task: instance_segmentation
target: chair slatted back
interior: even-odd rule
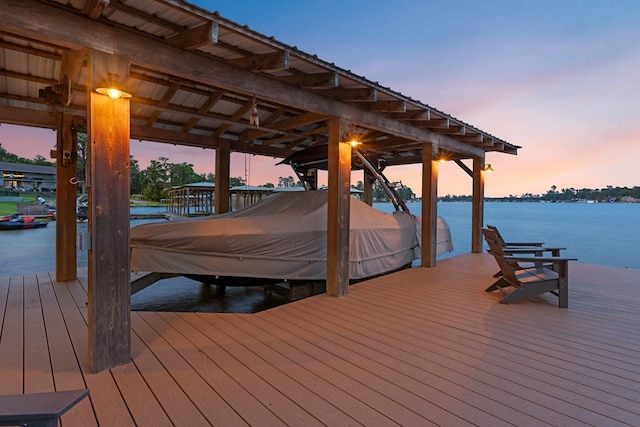
[[[502,272],[503,278],[513,286],[517,287],[521,285],[512,266],[504,257],[504,253],[501,246],[498,241],[498,238],[495,231],[487,228],[483,228],[482,231],[484,237],[489,246],[489,253],[493,255]]]
[[[494,231],[498,244],[502,247],[506,247],[507,245],[501,234],[496,226],[490,225],[487,224],[487,228],[490,230]]]

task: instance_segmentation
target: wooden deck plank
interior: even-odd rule
[[[432,345],[415,345],[411,342],[411,338],[404,338],[401,331],[396,331],[391,335],[369,339],[361,337],[349,338],[361,343],[366,348],[381,347],[379,343],[371,339],[384,340],[384,346],[389,346],[384,350],[389,358],[388,363],[392,364],[394,359],[405,361],[410,364],[408,369],[426,368],[427,372],[439,372],[448,381],[453,381],[460,386],[464,386],[470,391],[474,391],[480,396],[490,396],[498,400],[501,404],[526,413],[533,417],[541,417],[547,422],[554,424],[570,422],[571,410],[563,412],[560,407],[556,407],[554,412],[539,413],[539,404],[547,404],[550,409],[556,405],[554,398],[545,396],[548,392],[548,385],[544,384],[538,390],[529,383],[528,389],[524,394],[508,392],[512,387],[513,376],[520,374],[509,371],[508,367],[501,367],[503,377],[499,376],[500,372],[486,373],[480,367],[485,361],[471,359],[455,360],[448,355],[448,351],[441,355],[437,354],[437,349],[446,344],[447,338]],[[327,316],[339,322],[349,315],[335,312],[324,307]],[[464,379],[465,368],[470,368],[474,376]],[[473,401],[468,392],[464,395],[467,402]],[[479,406],[487,411],[491,411],[490,407]],[[425,363],[433,363],[433,366],[425,367]],[[420,379],[420,370],[414,375]],[[429,384],[439,384],[430,379]],[[504,407],[499,413],[506,412]],[[375,359],[382,360],[381,356]],[[443,387],[440,381],[439,387]],[[499,364],[500,360],[494,362]],[[428,354],[423,353],[428,350]]]
[[[250,356],[236,338],[225,333],[215,324],[204,323],[199,326],[199,330],[205,334],[225,352],[218,352],[212,357],[229,367],[227,372],[233,372],[232,376],[245,384],[252,384],[251,393],[262,402],[286,425],[318,425],[318,421],[295,402],[291,400],[261,375],[262,371],[260,368],[269,368],[262,366],[253,366],[247,363],[247,356]],[[230,315],[218,315],[221,321]]]
[[[510,343],[517,343],[522,347],[522,343],[517,341],[522,341],[522,337],[515,334],[507,339],[502,340],[494,334],[492,334],[488,342],[504,346],[504,350],[496,354],[496,359],[488,366],[493,366],[500,361],[500,357],[504,357],[508,352],[511,345]],[[534,348],[520,348],[516,347],[518,351],[520,351],[519,355],[514,361],[519,367],[524,363],[526,364],[530,357],[534,363],[537,363],[539,358],[544,355],[544,351],[540,352],[536,345]],[[468,334],[465,340],[461,340],[461,345],[468,346],[470,342],[482,336],[483,332],[477,329],[472,329],[472,333]],[[510,322],[495,322],[491,326],[495,325],[499,328],[505,327],[511,330],[514,329],[513,325],[518,325],[516,331],[518,330],[520,324],[519,319],[512,318]],[[530,370],[532,377],[539,376],[540,371],[544,372],[545,367],[544,364],[540,364],[533,366]],[[613,409],[609,407],[609,403],[616,405],[625,404],[618,401],[617,404],[613,402],[619,400],[615,396],[606,404],[600,405],[603,409],[615,411],[615,405]],[[443,305],[441,301],[434,301],[434,305],[429,307],[429,315],[431,318],[436,307],[434,307]],[[583,367],[577,367],[576,376],[582,378],[585,376],[585,370],[588,366]],[[598,372],[594,377],[593,385],[603,382],[603,377]],[[452,324],[456,328],[451,330],[453,334],[460,330],[461,323],[456,319]],[[503,306],[499,306],[498,310],[512,310],[514,309]],[[540,387],[544,392],[548,392],[549,388],[545,384]],[[633,407],[634,403],[631,401],[627,401],[627,409]],[[598,405],[593,402],[589,402],[588,406],[592,409],[596,409],[593,407]],[[483,354],[487,352],[487,347],[486,349],[487,342],[485,342],[482,352]],[[549,314],[558,314],[557,309],[552,309]],[[573,389],[570,384],[567,388],[566,384],[565,386],[568,391],[572,391]],[[462,318],[462,313],[456,313],[456,318]],[[571,363],[567,363],[565,368],[570,368],[572,367]],[[536,342],[537,337],[532,340],[528,340],[525,342]],[[421,319],[414,316],[408,316],[416,320],[420,320]],[[483,325],[484,322],[479,321],[474,323]],[[530,385],[531,383],[531,378],[525,382]],[[546,332],[549,329],[543,327],[542,330]],[[425,335],[425,339],[429,338],[431,334]],[[405,304],[409,304],[411,302],[406,300]],[[564,316],[562,310],[560,316]],[[374,312],[380,308],[376,307]],[[521,308],[517,311],[523,312]],[[399,311],[398,307],[393,308]],[[544,315],[538,317],[544,318]],[[626,392],[628,398],[628,389]],[[554,379],[554,376],[549,377]],[[477,305],[473,306],[477,308]],[[472,324],[475,322],[469,322]],[[563,345],[560,342],[559,345]],[[584,388],[580,389],[584,391]],[[588,388],[587,391],[591,391]]]
[[[16,394],[20,394],[24,392],[23,384],[24,374],[24,357],[23,340],[24,334],[23,311],[23,276],[14,276],[10,278],[8,286],[2,328],[2,332],[0,336],[0,375],[1,380],[0,384],[0,393],[4,395]]]
[[[581,391],[586,393],[592,398],[602,399],[607,405],[624,406],[629,410],[637,406],[636,402],[628,399],[628,390],[619,389],[617,394],[610,388],[605,391],[596,390],[603,385],[602,378],[594,378],[590,381],[586,380],[584,373],[579,370],[574,376],[566,372],[566,368],[550,371],[547,363],[541,362],[536,358],[531,358],[532,352],[526,349],[514,348],[510,343],[513,339],[500,343],[495,343],[495,336],[483,341],[478,339],[481,332],[464,333],[452,327],[446,334],[446,340],[437,340],[438,333],[433,331],[420,335],[411,334],[408,339],[427,344],[431,344],[435,347],[445,349],[447,358],[451,357],[455,358],[459,355],[464,354],[471,356],[475,354],[483,357],[486,364],[486,369],[493,375],[499,376],[504,374],[504,366],[518,366],[521,372],[510,373],[509,380],[519,380],[522,384],[548,392],[548,383],[541,383],[538,379],[540,372],[549,372],[549,380],[553,385],[570,392],[576,387],[590,385],[588,388],[581,387]],[[402,332],[399,328],[391,326],[387,328],[397,334]],[[496,349],[488,348],[489,343],[493,343]],[[373,314],[378,309],[372,309]],[[519,352],[514,356],[513,351]],[[561,391],[561,395],[566,393]],[[626,393],[626,397],[621,395]]]
[[[173,423],[183,422],[189,425],[204,425],[208,422],[205,414],[209,416],[208,423],[214,422],[216,412],[209,412],[206,403],[202,402],[203,395],[210,394],[211,390],[198,374],[166,341],[163,336],[159,334],[139,315],[135,313],[132,316],[132,327],[135,332],[133,339],[137,351],[134,362],[151,387],[157,398]],[[195,406],[194,401],[200,402],[202,407]],[[160,364],[164,369],[158,369]]]
[[[527,323],[523,318],[515,319],[510,315],[498,320],[491,325],[491,338],[498,345],[503,342],[507,345],[523,337],[529,338],[528,342],[535,342],[535,352],[548,348],[552,351],[558,351],[558,348],[566,348],[568,344],[566,329],[555,326],[545,327],[537,321],[538,327],[543,329],[535,334],[527,332]],[[485,333],[486,328],[476,320],[470,319],[467,328],[472,332],[462,338],[466,344],[470,340],[476,340],[481,338]],[[460,323],[466,320],[467,310],[455,311],[456,317],[449,323],[454,327],[452,334],[458,334]],[[393,306],[397,316],[404,316],[408,319],[415,319],[415,313],[409,313],[403,314],[404,307],[410,305],[414,301],[408,300]],[[434,318],[441,310],[441,305],[437,302],[428,307],[429,317]],[[582,376],[582,367],[571,368],[575,361],[569,359],[569,363],[560,366],[564,369],[574,369]],[[553,336],[555,343],[555,347],[543,342],[548,336]],[[576,354],[576,350],[570,349],[564,354],[564,359]],[[550,363],[562,358],[557,353],[550,359]],[[590,360],[597,357],[589,353],[581,354]],[[513,349],[525,353],[531,349]],[[557,339],[564,333],[565,340]],[[379,307],[374,307],[370,309],[375,312]],[[583,344],[588,345],[588,338]],[[446,309],[440,312],[446,314]],[[509,307],[503,310],[511,310]],[[624,372],[628,374],[629,370]],[[634,382],[629,384],[633,386]]]
[[[279,425],[283,422],[259,400],[254,395],[251,383],[242,384],[235,374],[238,369],[242,369],[219,345],[208,337],[199,329],[200,325],[204,324],[195,313],[162,313],[158,315],[169,327],[164,330],[163,334],[189,363],[228,405],[249,425]]]
[[[38,282],[40,293],[40,298],[46,331],[49,355],[53,372],[53,380],[56,391],[75,390],[87,388],[80,368],[78,359],[70,339],[62,313],[55,294],[54,286],[64,286],[64,284],[56,284],[48,273],[39,273]],[[97,423],[91,402],[91,397],[81,400],[72,410],[65,413],[61,419],[63,425],[74,426],[96,426]]]
[[[373,408],[366,406],[325,379],[315,374],[304,365],[271,348],[267,343],[275,338],[269,332],[257,331],[250,323],[254,316],[241,316],[228,317],[215,321],[215,327],[236,338],[247,350],[240,349],[239,356],[245,365],[252,367],[255,372],[294,401],[313,402],[305,407],[319,422],[325,425],[352,425],[357,422],[373,425],[397,425],[394,421],[387,417],[382,416]]]
[[[490,397],[479,394],[475,395],[463,387],[448,382],[436,374],[443,366],[433,366],[430,361],[418,357],[414,364],[400,365],[404,362],[394,354],[388,355],[367,344],[359,345],[356,336],[362,332],[349,333],[350,326],[343,327],[344,323],[342,319],[333,323],[331,316],[308,320],[304,315],[300,317],[309,307],[304,306],[284,313],[277,311],[270,311],[259,318],[265,318],[275,325],[296,325],[287,329],[298,336],[312,337],[308,346],[300,345],[314,358],[329,364],[335,363],[332,359],[346,359],[356,366],[346,365],[344,375],[352,375],[356,369],[361,369],[359,379],[367,384],[372,383],[365,376],[380,377],[388,382],[378,386],[381,391],[387,392],[401,385],[404,393],[394,392],[393,396],[404,396],[401,401],[406,405],[413,401],[405,396],[409,393],[421,398],[412,405],[414,412],[424,410],[426,418],[441,425],[462,424],[466,419],[491,421],[491,425],[500,425],[499,414],[505,410],[504,403],[496,403],[496,397],[491,395],[489,390],[484,390]],[[477,399],[486,400],[487,404],[493,405],[497,415],[491,415],[473,405]],[[536,419],[522,415],[519,411],[514,413],[523,424],[530,423]],[[464,400],[455,400],[454,395],[465,395]],[[310,317],[316,316],[315,310],[310,310]],[[432,373],[427,371],[430,366],[434,368]],[[329,330],[334,333],[322,332]]]
[[[555,297],[547,295],[507,305],[497,304],[502,295],[484,292],[496,269],[494,259],[484,254],[469,254],[440,261],[437,268],[413,268],[351,286],[349,295],[339,298],[320,295],[255,314],[181,313],[132,313],[132,363],[97,374],[87,372],[87,272],[80,270],[80,279],[56,284],[50,273],[0,278],[0,394],[22,393],[36,390],[89,388],[92,394],[63,416],[62,426],[131,425],[370,425],[598,425],[640,425],[640,377],[639,294],[640,271],[575,263],[570,264],[569,309],[559,309]]]
[[[284,360],[280,362],[283,372],[290,371],[292,366],[298,366],[298,371],[294,371],[289,374],[302,381],[323,399],[340,409],[364,425],[397,423],[404,424],[435,425],[436,413],[432,411],[432,420],[423,417],[422,411],[430,411],[435,409],[423,404],[417,411],[408,410],[403,404],[404,410],[399,407],[397,401],[373,389],[360,392],[362,384],[358,379],[344,375],[344,370],[354,370],[353,361],[333,359],[328,363],[335,362],[339,367],[335,368],[316,355],[321,349],[306,345],[305,337],[293,334],[287,326],[283,327],[281,323],[265,324],[264,317],[244,316],[243,329],[256,340],[264,341],[264,345],[269,346],[274,355],[269,359],[269,363],[277,363],[278,358]],[[261,349],[260,354],[265,353]]]
[[[71,341],[75,350],[86,385],[90,390],[90,399],[99,425],[128,426],[135,425],[134,421],[110,371],[106,371],[95,374],[90,373],[88,366],[88,341],[86,315],[86,296],[82,298],[83,289],[79,281],[87,278],[78,278],[80,279],[61,283],[54,287],[57,299],[60,306]],[[78,300],[74,299],[74,292]]]
[[[153,328],[154,332],[147,332],[147,337],[158,341],[162,340],[161,345],[157,345],[152,349],[160,358],[160,354],[164,354],[163,364],[175,379],[180,382],[197,407],[210,423],[228,426],[246,426],[247,424],[242,418],[218,393],[212,385],[208,383],[201,364],[191,365],[192,356],[202,357],[202,355],[194,344],[190,342],[162,317],[159,313],[145,312],[138,312],[137,316],[140,322],[144,321],[149,327]],[[176,353],[174,354],[168,350],[169,345]],[[217,378],[212,378],[214,385]]]
[[[23,303],[24,311],[24,393],[38,393],[55,391],[54,386],[47,339],[38,282],[36,275],[24,275],[24,299]]]

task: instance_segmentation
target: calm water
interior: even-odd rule
[[[577,258],[581,262],[592,264],[640,269],[640,204],[602,203],[598,204],[582,203],[511,203],[489,202],[485,204],[485,224],[497,225],[506,240],[519,241],[542,241],[551,246],[567,247],[561,254]],[[455,251],[448,256],[471,252],[471,203],[459,202],[450,202],[438,204],[438,214],[444,218],[450,226]],[[408,206],[412,213],[419,215],[421,211],[421,203],[409,203]],[[376,204],[376,208],[387,211],[393,208],[387,204]]]
[[[507,240],[524,240],[543,241],[549,245],[567,247],[563,254],[574,257],[585,263],[640,269],[640,204],[532,203],[485,203],[485,223],[498,226]],[[224,293],[186,278],[175,278],[161,281],[132,296],[132,309],[137,310],[205,311],[214,312],[254,312],[282,304],[286,302],[281,296],[265,294],[261,287],[228,287]],[[46,228],[0,232],[0,276],[55,271],[55,222],[51,222]],[[446,219],[450,227],[455,250],[446,257],[469,252],[471,247],[471,203],[454,202],[438,204],[439,215]],[[87,266],[87,251],[78,251],[78,266]],[[134,208],[137,213],[158,213],[158,208]],[[421,203],[409,203],[412,213],[419,215],[421,211]],[[393,210],[391,204],[374,204],[377,209],[389,212]],[[87,223],[78,223],[78,232],[84,232],[87,228]],[[133,220],[132,225],[149,221]]]

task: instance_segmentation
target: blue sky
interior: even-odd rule
[[[637,170],[640,155],[640,1],[543,0],[433,1],[406,0],[393,2],[351,1],[244,1],[233,0],[217,1],[191,0],[197,5],[278,40],[430,105],[480,129],[522,147],[518,156],[488,153],[487,160],[496,171],[486,179],[486,196],[520,195],[526,192],[544,193],[553,185],[562,188],[596,188],[640,185],[640,175]],[[213,171],[213,153],[207,163],[203,163],[202,150],[155,148],[156,144],[143,144],[133,141],[132,152],[144,168],[147,157],[155,159],[162,155],[174,162],[191,162],[198,173]],[[248,166],[250,184],[277,183],[277,177],[291,172],[273,166],[273,159],[235,156],[231,175],[244,177]],[[453,163],[441,166],[438,194],[471,194],[471,179]],[[387,169],[390,180],[400,179],[420,194],[420,166]],[[0,141],[8,150],[6,126],[0,126]],[[39,153],[48,153],[49,147]]]

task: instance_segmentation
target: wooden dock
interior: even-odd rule
[[[484,293],[496,269],[494,259],[484,254],[468,254],[440,261],[436,268],[413,268],[354,285],[347,296],[336,298],[322,294],[255,314],[178,313],[132,312],[132,363],[94,375],[87,368],[87,293],[85,276],[69,283],[55,283],[53,273],[0,277],[0,395],[89,388],[90,395],[62,417],[62,426],[166,426],[247,425],[263,426],[364,425],[444,426],[640,425],[640,271],[575,263],[570,266],[569,309],[558,309],[556,298],[550,295],[508,305],[497,304],[501,296]]]

